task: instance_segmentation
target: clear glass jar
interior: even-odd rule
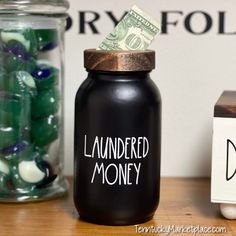
[[[64,59],[64,33],[68,4],[67,0],[26,0],[22,1],[17,0],[5,1],[1,0],[0,5],[0,124],[0,202],[39,201],[60,196],[66,193],[68,184],[62,174],[63,164],[63,97]]]

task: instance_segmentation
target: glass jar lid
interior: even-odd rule
[[[0,0],[0,14],[3,13],[22,13],[43,14],[64,14],[67,10],[69,7],[69,2],[66,0]]]

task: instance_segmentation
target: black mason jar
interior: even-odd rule
[[[74,202],[81,218],[94,223],[108,225],[127,225],[140,223],[151,219],[154,214],[159,202],[160,176],[161,132],[161,98],[158,89],[150,78],[149,73],[155,66],[155,52],[150,50],[144,51],[104,51],[91,49],[84,52],[85,67],[88,72],[88,77],[82,84],[77,92],[75,104],[75,140],[74,144],[75,160]]]

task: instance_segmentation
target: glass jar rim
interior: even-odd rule
[[[37,14],[45,14],[49,15],[58,14],[65,14],[69,7],[69,2],[66,0],[0,0],[0,14],[22,13]]]

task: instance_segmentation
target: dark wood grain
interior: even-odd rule
[[[220,97],[215,105],[214,110],[214,117],[232,117],[232,118],[236,117],[236,91],[224,91]]]
[[[84,51],[84,64],[85,68],[89,70],[104,71],[126,72],[133,71],[152,71],[155,67],[155,52],[151,50],[137,51],[139,50],[131,51],[112,51],[114,50],[109,51],[90,49]]]

